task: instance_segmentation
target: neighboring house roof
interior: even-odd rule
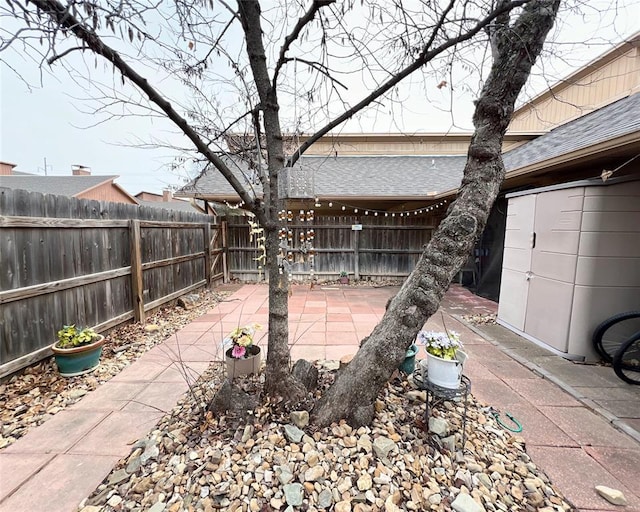
[[[30,192],[50,193],[54,193],[73,197],[98,186],[105,183],[111,182],[119,177],[115,175],[60,176],[22,175],[11,175],[9,176],[0,176],[0,187],[26,190]]]
[[[152,207],[158,209],[162,209],[175,210],[193,213],[203,213],[203,210],[187,201],[180,200],[166,201],[152,201],[136,199],[140,206]]]

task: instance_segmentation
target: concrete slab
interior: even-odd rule
[[[325,356],[327,360],[338,360],[342,357],[346,355],[355,354],[358,349],[358,345],[353,344],[351,345],[329,345],[325,346],[326,352]]]
[[[621,433],[613,427],[605,420],[584,407],[569,407],[561,406],[547,407],[543,406],[538,408],[545,416],[551,420],[581,446],[606,446],[610,447],[627,446],[630,441],[629,437]]]
[[[477,399],[489,405],[494,405],[503,407],[517,404],[524,403],[523,398],[502,381],[498,379],[483,379],[475,378],[471,384],[471,392]]]
[[[161,413],[151,413],[143,411],[118,411],[112,413],[70,448],[66,453],[96,456],[112,456],[123,457],[130,452],[132,444],[149,432],[161,417]]]
[[[610,446],[604,447],[599,446],[585,447],[585,451],[594,459],[632,491],[635,491],[635,495],[640,497],[640,490],[639,486],[640,478],[640,448],[636,447],[631,447],[627,445],[615,447]]]
[[[110,413],[103,411],[95,411],[75,409],[70,408],[62,411],[36,428],[30,431],[16,442],[4,449],[2,453],[34,453],[49,454],[64,453],[93,429],[97,425],[106,419]]]
[[[149,383],[145,381],[139,381],[135,382],[110,382],[109,385],[103,385],[98,388],[80,401],[73,405],[73,410],[87,410],[111,412],[112,411],[122,410],[131,400],[147,388]]]
[[[120,457],[92,455],[79,455],[59,454],[36,475],[28,480],[10,496],[0,503],[0,512],[31,511],[68,512],[77,510],[79,503],[93,491],[98,483],[106,477]]]
[[[538,406],[580,406],[579,402],[573,397],[554,384],[546,380],[539,378],[527,378],[525,379],[507,379],[507,385],[532,404]]]
[[[291,355],[291,359],[294,363],[298,359],[305,359],[310,361],[319,360],[324,360],[326,356],[325,345],[292,345],[290,351]]]
[[[128,412],[138,411],[143,412],[159,412],[164,415],[170,411],[189,388],[189,386],[186,380],[174,382],[153,382],[143,391],[139,394],[129,403],[122,410]]]
[[[595,460],[580,448],[555,447],[543,446],[529,446],[528,451],[535,463],[544,470],[558,488],[562,489],[566,497],[581,511],[593,510],[604,511],[617,509],[598,495],[595,490],[595,486],[603,485],[621,490],[629,500],[629,507],[622,509],[626,511],[633,508],[640,508],[640,500],[632,492]]]
[[[206,362],[187,362],[182,363],[178,362],[174,363],[166,369],[156,378],[154,382],[163,383],[171,382],[176,383],[188,382],[190,383],[195,382],[204,371],[209,367],[210,363]]]
[[[134,362],[117,375],[112,378],[110,382],[120,382],[151,381],[161,373],[171,364],[171,360],[167,356],[160,347],[154,347],[155,354],[146,353],[143,359]]]
[[[56,456],[53,454],[42,454],[8,453],[2,452],[0,455],[0,468],[5,468],[2,473],[0,480],[0,502],[8,496],[19,486],[33,475],[39,471],[50,461]]]
[[[600,399],[594,401],[620,418],[640,418],[640,400],[606,400]]]
[[[500,409],[502,421],[509,425],[509,421],[505,413],[509,412],[519,421],[522,426],[522,431],[521,435],[525,438],[527,446],[527,452],[531,446],[564,447],[579,447],[579,444],[568,435],[550,419],[537,409],[530,404],[524,401],[517,404],[500,405],[496,404]]]
[[[640,386],[621,386],[616,388],[606,387],[582,386],[578,386],[574,388],[582,395],[596,401],[601,400],[606,400],[621,401],[628,400],[640,402]]]

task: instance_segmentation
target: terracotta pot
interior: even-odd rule
[[[60,374],[65,377],[70,377],[80,375],[91,372],[99,365],[99,361],[105,341],[104,335],[98,335],[97,340],[89,344],[70,348],[60,348],[56,346],[57,342],[51,346]]]
[[[261,352],[260,347],[253,345],[247,348],[248,357],[244,358],[236,358],[232,357],[232,348],[229,348],[225,353],[225,359],[227,375],[230,380],[238,376],[254,374],[259,373],[261,362]]]

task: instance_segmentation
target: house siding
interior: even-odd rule
[[[91,199],[100,201],[124,203],[129,204],[137,204],[135,200],[112,183],[105,183],[74,196],[80,199]]]
[[[547,131],[620,99],[640,91],[640,48],[636,45],[640,44],[640,35],[592,63],[517,110],[509,127],[509,132],[524,132]]]

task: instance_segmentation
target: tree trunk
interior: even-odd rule
[[[346,368],[340,372],[335,381],[315,407],[312,417],[314,423],[324,426],[344,418],[353,427],[371,423],[374,413],[374,404],[380,390],[403,360],[407,349],[430,316],[436,312],[443,296],[457,271],[463,266],[484,228],[490,211],[504,179],[505,171],[501,155],[503,137],[511,118],[516,98],[527,79],[557,14],[559,0],[535,0],[526,5],[513,26],[508,25],[508,15],[498,20],[492,31],[492,46],[494,50],[494,63],[476,106],[473,120],[475,129],[470,145],[462,182],[457,198],[449,207],[445,218],[436,230],[415,268],[398,293],[390,302],[383,318]]]
[[[302,385],[296,381],[290,373],[290,356],[288,346],[288,277],[279,273],[278,260],[279,244],[278,229],[280,225],[277,212],[284,208],[284,201],[278,197],[278,173],[284,166],[284,147],[279,118],[279,108],[276,90],[272,86],[267,67],[266,54],[262,39],[260,3],[256,0],[238,0],[240,18],[244,31],[250,65],[260,100],[259,110],[263,111],[266,141],[268,180],[262,180],[264,194],[266,223],[263,227],[266,235],[266,260],[269,283],[269,317],[268,350],[265,380],[265,392],[273,396],[280,396],[295,403],[305,395]],[[260,140],[260,133],[255,133],[256,142]]]

